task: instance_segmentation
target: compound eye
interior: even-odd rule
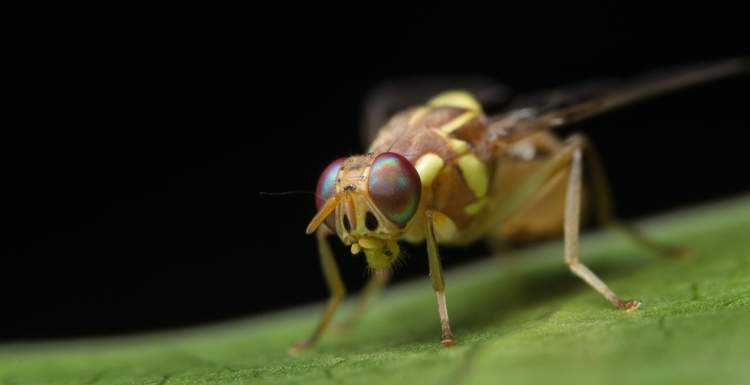
[[[342,166],[346,158],[342,157],[329,164],[324,170],[319,178],[316,189],[315,196],[316,210],[320,210],[324,204],[335,192],[336,181],[338,173]],[[330,215],[325,221],[326,225],[331,229],[335,229],[335,220],[333,215]]]
[[[400,227],[404,227],[415,214],[419,205],[421,193],[421,181],[417,172],[409,160],[396,153],[388,152],[377,155],[371,167],[368,182],[369,195],[373,203],[388,220]]]

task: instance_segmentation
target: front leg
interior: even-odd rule
[[[321,263],[325,278],[330,292],[330,296],[325,310],[317,326],[310,337],[293,345],[289,353],[297,353],[307,349],[315,344],[327,327],[341,302],[344,298],[346,291],[337,266],[334,256],[327,239],[329,231],[323,227],[319,227],[316,233]]]
[[[334,328],[340,331],[346,330],[359,321],[365,312],[367,306],[373,298],[377,296],[390,279],[392,274],[390,269],[376,269],[360,295],[353,310],[348,315],[344,320],[338,323],[334,324]]]
[[[437,300],[438,308],[441,324],[441,342],[443,346],[448,347],[455,344],[455,340],[450,327],[445,294],[445,285],[443,277],[442,270],[433,224],[433,211],[427,210],[425,213],[425,219],[426,226],[425,231],[429,265],[430,276]]]

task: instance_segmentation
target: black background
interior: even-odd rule
[[[3,93],[2,156],[2,259],[0,285],[0,340],[11,340],[126,333],[198,324],[244,316],[324,299],[326,293],[313,240],[302,231],[314,213],[312,191],[321,170],[334,158],[362,151],[358,130],[363,97],[370,87],[395,75],[485,73],[522,93],[600,77],[627,76],[654,69],[749,54],[744,11],[716,2],[674,6],[621,2],[545,3],[512,1],[490,6],[468,2],[355,6],[255,8],[225,10],[183,9],[32,9],[7,14],[13,21],[5,26]],[[739,194],[750,189],[747,173],[748,76],[701,86],[599,117],[564,131],[585,131],[598,144],[613,184],[619,214],[632,218]],[[364,262],[337,247],[347,284],[355,291],[366,278]],[[423,252],[417,247],[399,278],[427,275]],[[468,250],[444,251],[447,266],[487,251],[480,244]],[[258,192],[309,191],[275,197]]]

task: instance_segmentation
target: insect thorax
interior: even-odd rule
[[[468,226],[476,217],[486,203],[491,172],[494,167],[491,143],[486,143],[487,131],[487,120],[478,103],[469,94],[457,92],[449,92],[437,96],[426,105],[412,108],[397,114],[382,128],[370,148],[370,152],[377,153],[388,151],[397,152],[410,160],[417,170],[421,178],[424,192],[423,206],[442,212],[453,222],[458,230]]]

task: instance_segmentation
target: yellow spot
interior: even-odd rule
[[[358,254],[361,251],[361,247],[356,243],[355,243],[351,245],[351,253],[354,255]]]
[[[412,125],[418,122],[426,113],[430,111],[430,108],[426,107],[419,107],[413,112],[409,118],[408,125]]]
[[[454,90],[452,91],[447,91],[437,95],[428,102],[428,105],[435,107],[453,107],[462,108],[476,112],[482,112],[481,106],[477,100],[469,93],[465,91]]]
[[[440,130],[442,129],[433,129],[433,133],[434,132],[444,138],[447,142],[449,146],[456,154],[456,155],[460,155],[468,151],[471,147],[469,143],[465,141],[458,139],[449,137],[447,133]]]
[[[432,217],[435,234],[436,237],[439,242],[452,240],[456,236],[457,232],[457,228],[455,224],[449,217],[442,213],[438,212],[433,212],[433,217]]]
[[[433,153],[427,153],[420,157],[415,164],[415,168],[419,175],[423,186],[430,186],[432,182],[444,165],[443,159],[439,156]]]
[[[382,240],[375,238],[360,238],[358,241],[359,246],[364,249],[382,249],[382,248],[384,244]]]
[[[452,150],[458,155],[460,155],[468,151],[471,147],[468,142],[462,140],[450,138],[448,142],[449,145]]]
[[[477,112],[472,110],[467,110],[452,120],[448,122],[439,128],[439,130],[446,134],[449,134],[454,131],[458,129],[477,116]]]
[[[464,212],[469,215],[475,215],[481,211],[484,206],[485,206],[487,201],[486,197],[483,197],[478,200],[464,207]]]
[[[476,197],[482,197],[486,195],[488,187],[488,179],[487,172],[483,163],[473,153],[469,153],[462,156],[457,159],[457,163],[469,188],[470,188]]]

